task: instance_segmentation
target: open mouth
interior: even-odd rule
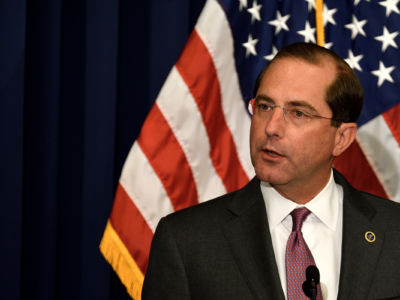
[[[276,158],[281,157],[283,157],[283,155],[279,153],[269,149],[263,149],[264,154],[265,153],[270,157]]]
[[[271,151],[267,150],[266,153],[271,156],[276,157],[281,156],[281,155],[273,151]]]

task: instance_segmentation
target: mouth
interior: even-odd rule
[[[276,159],[283,158],[284,156],[284,155],[278,152],[271,149],[262,149],[263,153],[265,154],[265,158],[270,159]]]

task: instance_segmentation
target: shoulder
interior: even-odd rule
[[[175,212],[168,215],[161,219],[160,224],[167,225],[172,230],[186,231],[191,231],[200,229],[204,232],[208,228],[212,228],[233,218],[240,210],[244,210],[255,203],[261,197],[260,182],[257,178],[253,178],[249,183],[242,188],[232,192],[204,202]]]
[[[390,200],[373,195],[365,192],[359,192],[361,197],[362,201],[368,202],[376,211],[376,219],[385,224],[393,230],[400,231],[400,203]]]
[[[234,197],[238,193],[235,191],[207,201],[172,213],[164,217],[161,221],[170,224],[170,226],[192,226],[201,225],[204,227],[206,220],[208,224],[213,223],[218,219],[227,217],[227,208]]]
[[[341,174],[335,170],[335,181],[343,187],[344,193],[344,206],[350,206],[355,210],[360,212],[369,218],[393,228],[396,230],[400,230],[400,203],[387,199],[362,191],[356,189],[349,184],[342,174]]]

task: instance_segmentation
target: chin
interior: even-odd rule
[[[276,174],[271,170],[267,170],[263,169],[261,170],[257,170],[257,168],[255,168],[256,177],[262,181],[270,183],[272,185],[280,185],[285,184],[289,181],[287,177],[288,176],[284,176],[281,171],[276,172],[281,174]]]

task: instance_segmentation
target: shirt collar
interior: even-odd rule
[[[304,205],[300,205],[284,197],[275,190],[269,183],[261,181],[261,189],[266,207],[268,220],[270,228],[273,228],[283,221],[290,213],[290,212],[297,207],[305,206],[322,222],[332,230],[336,230],[338,220],[339,208],[339,195],[337,187],[333,177],[333,171],[331,171],[330,179],[324,188],[310,201]]]

